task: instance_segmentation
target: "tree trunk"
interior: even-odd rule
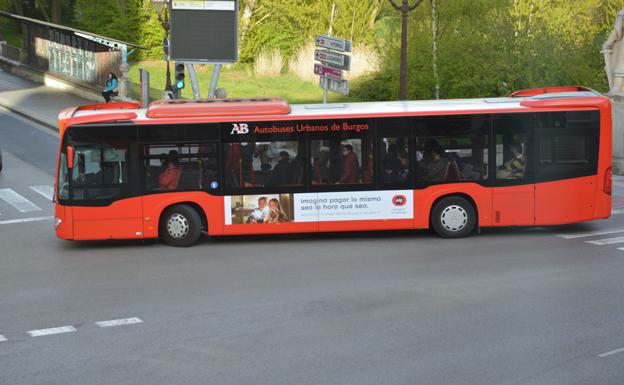
[[[332,3],[332,8],[331,12],[330,21],[328,29],[328,35],[331,36],[333,32],[333,25],[334,21],[336,4],[335,1],[335,0]]]
[[[247,33],[248,33],[251,21],[257,1],[258,0],[248,0],[245,5],[243,9],[242,15],[240,19],[241,32],[240,41],[240,45],[243,46]]]
[[[61,24],[62,22],[62,0],[50,0],[51,20],[51,22],[57,24]]]
[[[402,21],[401,44],[401,51],[400,74],[400,82],[399,99],[403,101],[407,99],[407,43],[408,45],[407,36],[408,12],[408,0],[403,0],[402,13]]]
[[[373,4],[370,11],[368,26],[372,31],[375,27],[375,23],[379,14],[381,10],[381,0],[373,0]]]
[[[437,4],[437,0],[430,0],[432,11],[432,22],[431,26],[432,32],[432,66],[434,79],[435,83],[434,98],[439,100],[440,96],[440,86],[438,70],[437,63],[437,41],[438,25]]]

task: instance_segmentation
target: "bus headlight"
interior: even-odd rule
[[[58,228],[61,224],[62,223],[62,219],[60,218],[55,217],[54,220],[54,225],[55,229]]]

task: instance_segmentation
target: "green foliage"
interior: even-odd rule
[[[77,27],[86,31],[116,39],[129,42],[135,42],[139,41],[138,16],[138,11],[142,0],[127,0],[123,1],[117,0],[76,0],[75,9],[75,23]]]
[[[372,42],[375,31],[374,26],[381,8],[382,0],[248,0],[241,0],[239,4],[240,26],[240,59],[244,62],[252,62],[263,47],[279,48],[286,57],[306,43],[310,42],[315,34],[326,34],[331,30],[333,35],[353,40],[355,44]]]
[[[438,0],[438,26],[437,55],[441,98],[454,98],[504,95],[514,90],[533,87],[561,85],[584,85],[603,91],[607,88],[603,59],[599,52],[614,21],[616,12],[624,7],[624,0],[586,0],[581,2],[572,0],[459,0],[448,1]],[[431,7],[429,1],[424,3],[409,16],[409,99],[433,99],[435,86],[432,58]],[[386,59],[379,74],[357,81],[352,91],[364,99],[398,98],[400,39],[398,29],[390,30],[386,37],[393,42],[384,51]]]

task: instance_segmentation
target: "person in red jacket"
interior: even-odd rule
[[[358,176],[359,164],[357,156],[354,152],[352,144],[343,144],[342,147],[343,160],[343,164],[342,175],[338,183],[343,184],[353,184],[358,183]]]
[[[171,150],[163,171],[161,173],[158,178],[159,184],[159,188],[162,190],[173,190],[177,189],[181,174],[182,171],[180,166],[177,163],[177,158],[178,152],[174,150]]]

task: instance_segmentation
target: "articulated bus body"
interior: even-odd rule
[[[441,237],[464,237],[478,227],[552,225],[608,218],[611,212],[611,107],[609,99],[581,87],[522,90],[505,98],[290,106],[282,99],[240,99],[189,101],[158,101],[143,109],[133,103],[114,103],[66,109],[59,117],[61,136],[57,173],[55,226],[58,238],[81,240],[162,238],[171,245],[186,246],[196,242],[202,233],[217,235],[320,232],[433,228]]]

